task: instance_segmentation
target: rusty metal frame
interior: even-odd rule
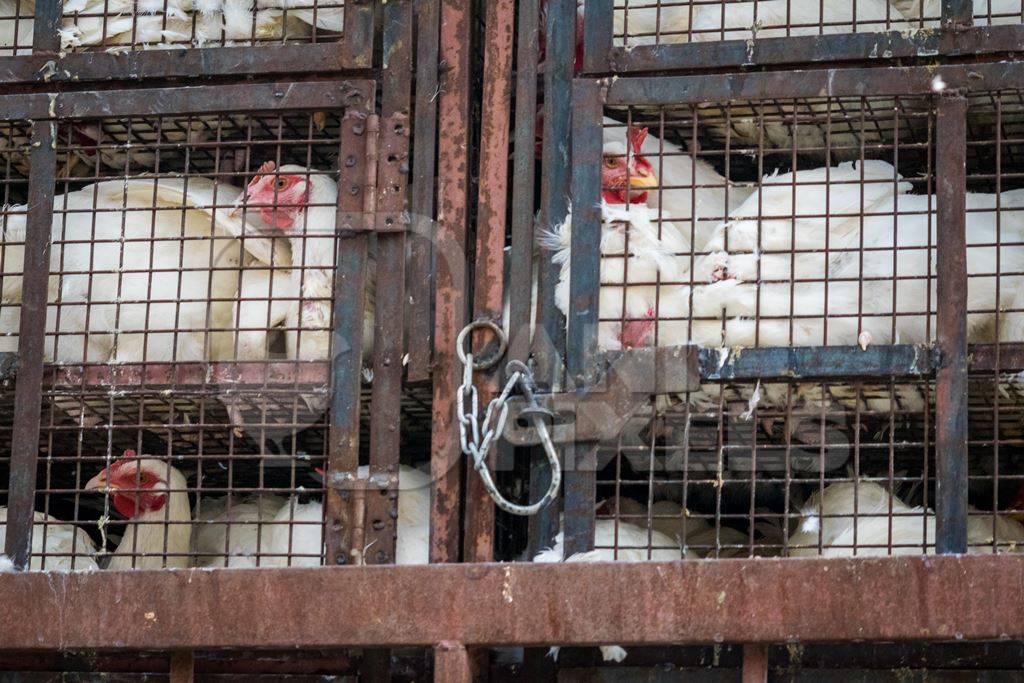
[[[932,377],[936,378],[937,552],[965,552],[967,548],[967,375],[972,363],[967,344],[966,263],[965,223],[966,93],[1019,86],[1024,82],[1024,63],[1009,62],[998,64],[946,65],[936,67],[862,68],[728,74],[720,76],[672,76],[599,79],[580,77],[573,81],[573,244],[585,246],[572,249],[567,354],[568,393],[551,397],[551,407],[574,404],[573,390],[595,389],[602,369],[596,339],[598,307],[599,241],[593,237],[601,228],[599,193],[603,118],[605,105],[630,106],[692,105],[708,102],[830,96],[895,95],[932,95],[936,77],[953,86],[937,97],[937,163],[941,180],[936,187],[939,217],[938,336],[935,350],[893,346],[876,348],[867,353],[858,348],[756,349],[739,361],[722,363],[717,351],[703,351],[700,366],[702,380],[826,378]],[[576,456],[566,475],[564,527],[568,554],[588,549],[593,540],[595,479],[588,471],[598,432],[583,424],[569,450]],[[993,350],[978,346],[975,368],[991,365]],[[1007,349],[1009,358],[1019,361],[1019,349]],[[683,354],[675,359],[676,365],[693,362]],[[693,375],[692,366],[677,371]],[[632,412],[623,403],[622,414]],[[998,370],[1004,369],[1000,352]]]
[[[0,641],[4,650],[103,649],[327,648],[346,646],[434,645],[450,640],[468,647],[494,645],[692,644],[797,642],[866,641],[1014,640],[1024,638],[1024,557],[966,556],[839,559],[766,559],[660,563],[468,564],[454,566],[264,569],[238,572],[189,570],[0,575],[0,593],[9,607],[0,617]],[[864,609],[865,594],[884,609]],[[394,618],[367,618],[384,610]]]
[[[338,228],[340,240],[336,297],[334,309],[336,335],[352,337],[339,347],[355,349],[353,374],[343,352],[333,360],[334,393],[332,414],[330,470],[341,471],[341,465],[358,465],[341,457],[347,445],[354,444],[353,456],[358,454],[359,379],[361,367],[362,297],[350,297],[351,287],[362,282],[358,274],[365,270],[365,251],[347,247],[367,240],[364,225],[351,226],[351,217],[366,211],[361,190],[365,179],[365,158],[359,138],[366,139],[367,118],[375,101],[376,82],[366,79],[304,84],[289,83],[237,85],[16,95],[3,98],[0,104],[5,119],[34,119],[29,186],[29,209],[26,253],[39,256],[24,263],[24,289],[13,426],[6,543],[5,552],[19,568],[27,565],[31,541],[40,424],[41,390],[44,377],[43,355],[49,269],[49,247],[55,186],[56,156],[53,127],[56,119],[132,115],[328,109],[347,110],[342,135],[357,160],[352,166],[342,165],[340,181],[357,189],[356,193],[339,192]],[[347,546],[328,532],[327,539],[334,559],[347,557]],[[328,485],[328,515],[342,515]],[[220,371],[237,377],[245,371],[223,366]],[[354,388],[343,390],[350,376],[356,381]],[[346,419],[354,414],[354,427]]]
[[[614,0],[585,0],[583,71],[590,74],[714,70],[732,67],[772,67],[833,64],[837,62],[860,62],[882,66],[901,60],[915,59],[925,61],[946,60],[983,55],[990,57],[1019,54],[1024,38],[1024,25],[990,26],[972,27],[972,5],[959,0],[943,2],[941,28],[768,38],[742,39],[674,44],[643,45],[627,48],[613,46],[613,16]]]

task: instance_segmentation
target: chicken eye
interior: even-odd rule
[[[618,159],[614,157],[605,157],[605,166],[609,168],[615,168],[618,164]]]
[[[278,177],[275,183],[276,190],[283,190],[287,188],[289,184],[289,182],[286,178],[282,177]]]

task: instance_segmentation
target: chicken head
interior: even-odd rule
[[[616,144],[605,145],[601,175],[602,195],[604,201],[610,204],[637,204],[646,203],[649,190],[658,186],[658,181],[652,165],[640,152],[648,133],[647,127],[631,127],[627,133],[630,151],[626,151]]]
[[[123,456],[89,480],[85,487],[85,491],[110,492],[112,502],[116,510],[123,516],[130,519],[142,514],[161,510],[167,504],[169,488],[167,464],[154,459],[138,458],[134,450],[126,450]]]
[[[259,169],[248,185],[245,193],[239,199],[230,215],[235,216],[243,205],[258,209],[262,218],[266,223],[281,229],[291,228],[297,219],[306,209],[309,203],[310,185],[308,176],[297,172],[292,172],[292,167],[284,166],[278,171],[275,161],[267,161]]]

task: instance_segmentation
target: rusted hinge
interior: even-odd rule
[[[651,395],[683,393],[700,389],[699,351],[697,346],[666,347],[632,349],[607,354],[605,358],[606,367],[599,382],[585,391],[538,395],[539,408],[554,419],[549,431],[553,442],[598,441],[615,438],[641,405],[648,405]],[[509,415],[504,432],[505,438],[514,445],[531,445],[540,443],[539,435],[530,424],[530,407],[522,396],[509,400]]]
[[[377,162],[378,171],[375,228],[376,232],[401,232],[407,230],[411,220],[406,210],[406,200],[409,166],[409,114],[404,111],[396,111],[381,121],[379,140],[379,156]]]

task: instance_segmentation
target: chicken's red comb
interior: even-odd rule
[[[628,133],[628,136],[634,155],[640,156],[643,142],[644,142],[648,134],[648,127],[631,127]]]
[[[272,160],[268,160],[262,164],[253,176],[248,185],[251,187],[259,181],[263,175],[272,173],[276,171],[276,163]]]
[[[125,449],[122,456],[124,458],[132,458],[137,457],[137,452],[133,449]]]

